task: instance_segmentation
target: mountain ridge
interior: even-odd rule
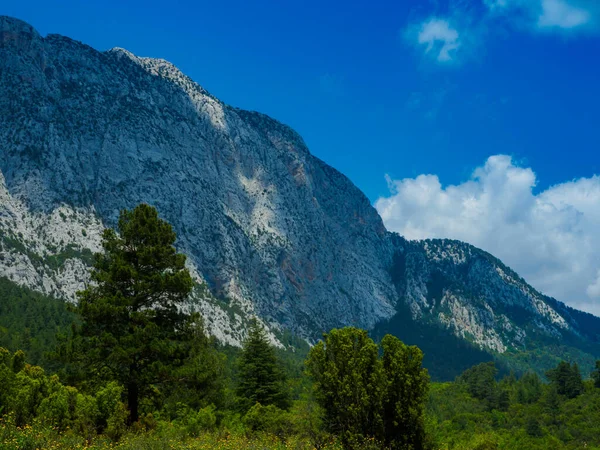
[[[226,343],[238,345],[243,338],[247,318],[257,314],[270,329],[274,341],[287,330],[311,342],[331,328],[350,325],[373,329],[402,315],[413,322],[429,324],[496,356],[521,350],[531,337],[539,334],[555,340],[570,336],[590,359],[600,355],[592,329],[598,319],[571,313],[566,305],[542,295],[494,257],[467,244],[446,240],[412,242],[389,232],[365,195],[344,175],[311,154],[299,133],[267,115],[226,105],[165,60],[138,57],[120,47],[101,52],[72,39],[51,34],[44,38],[25,22],[0,16],[0,219],[0,275],[37,291],[70,300],[85,280],[86,255],[99,249],[101,228],[114,225],[120,209],[145,202],[157,207],[161,215],[172,223],[178,235],[177,248],[187,254],[190,268],[199,286],[189,306],[202,312],[210,332]],[[591,323],[582,334],[581,317]],[[528,313],[532,321],[521,320]]]

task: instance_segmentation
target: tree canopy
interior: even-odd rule
[[[379,346],[370,338],[365,330],[348,327],[343,329],[335,329],[324,336],[324,340],[315,345],[310,352],[307,362],[308,371],[314,382],[315,395],[324,411],[324,424],[333,433],[340,435],[345,445],[350,448],[362,446],[366,439],[372,438],[392,448],[403,449],[423,449],[425,444],[424,406],[429,380],[427,372],[422,366],[423,353],[417,348],[407,346],[391,335],[386,335],[381,342],[381,357]]]

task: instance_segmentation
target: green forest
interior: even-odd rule
[[[285,349],[275,346],[259,321],[253,319],[242,349],[222,346],[206,334],[201,317],[181,309],[194,285],[183,256],[175,250],[176,234],[151,206],[143,205],[121,213],[117,229],[104,231],[103,252],[94,256],[90,283],[73,306],[0,279],[0,449],[350,449],[600,449],[600,360],[591,373],[582,373],[576,361],[562,361],[542,375],[532,371],[517,374],[499,370],[493,361],[478,362],[450,382],[432,382],[428,370],[423,368],[424,354],[420,347],[407,345],[391,334],[370,334],[354,327],[330,330],[317,345]]]

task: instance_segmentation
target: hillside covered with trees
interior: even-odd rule
[[[582,373],[576,362],[563,361],[542,376],[533,372],[500,374],[494,362],[483,362],[467,369],[452,382],[432,383],[423,363],[424,354],[418,347],[406,345],[390,333],[374,340],[366,331],[351,327],[332,330],[308,351],[274,348],[260,322],[253,321],[242,350],[221,346],[206,335],[201,317],[180,308],[193,286],[183,255],[174,250],[175,234],[154,208],[142,204],[133,210],[122,212],[117,230],[106,230],[103,240],[103,252],[95,256],[91,283],[72,308],[19,287],[6,280],[0,281],[0,346],[0,447],[8,449],[69,448],[190,449],[244,448],[277,449],[555,449],[600,448],[600,360],[591,374]]]

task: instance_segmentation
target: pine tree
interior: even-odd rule
[[[594,386],[597,388],[600,388],[600,360],[597,360],[595,364],[595,370],[591,372],[591,377],[594,382]]]
[[[554,385],[550,385],[545,396],[544,401],[544,408],[547,413],[551,416],[553,424],[555,423],[560,410],[560,398],[556,388]]]
[[[239,382],[237,388],[237,394],[240,399],[241,408],[246,412],[258,402],[263,406],[273,405],[281,409],[288,409],[290,402],[286,382],[286,377],[277,358],[274,347],[270,344],[264,328],[254,319],[251,323],[247,338],[244,344],[239,361]]]
[[[557,366],[557,367],[546,372],[546,375],[556,389],[558,394],[566,396],[568,398],[574,398],[583,393],[584,389],[583,381],[577,363],[572,364],[562,361]]]
[[[59,353],[74,366],[86,381],[100,383],[113,380],[123,385],[126,389],[130,423],[138,421],[140,399],[149,396],[156,384],[167,382],[172,379],[173,370],[184,363],[189,351],[194,332],[195,317],[184,314],[178,307],[184,302],[192,288],[192,280],[185,266],[185,256],[177,253],[173,245],[177,237],[170,225],[159,218],[156,209],[144,203],[130,211],[122,210],[118,223],[119,235],[112,228],[104,231],[102,244],[104,252],[96,255],[91,278],[93,283],[78,295],[78,303],[74,309],[80,318],[80,325],[74,327],[72,341],[58,349]]]
[[[567,380],[566,389],[566,394],[568,398],[574,398],[580,395],[584,392],[585,388],[583,382],[582,376],[577,363],[572,363],[570,374]]]

